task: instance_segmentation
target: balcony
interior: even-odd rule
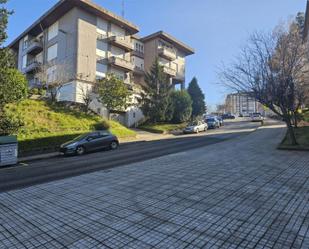
[[[139,58],[144,58],[144,53],[140,51],[135,50],[133,51],[132,52],[132,56],[141,57]]]
[[[104,40],[108,38],[109,37],[105,34],[97,34],[97,40]]]
[[[132,63],[131,62],[124,59],[118,57],[112,56],[113,57],[109,57],[108,60],[109,64],[110,64],[115,67],[119,68],[128,72],[131,71],[133,71],[134,67]]]
[[[26,53],[33,55],[35,55],[41,52],[42,50],[43,52],[43,44],[42,40],[38,39],[34,39],[29,41],[25,50],[26,50]]]
[[[35,60],[32,60],[28,61],[27,65],[23,70],[24,73],[29,73],[39,69],[41,65],[41,63]]]
[[[159,55],[164,58],[168,60],[175,60],[177,57],[175,51],[169,48],[165,47],[160,47],[158,50]]]
[[[134,50],[134,46],[132,42],[131,42],[127,39],[121,37],[115,36],[112,36],[108,37],[109,42],[114,45],[123,49],[126,51],[132,51]]]
[[[163,68],[164,73],[166,73],[168,75],[172,77],[176,77],[176,70],[172,68],[165,66]]]
[[[134,68],[134,74],[140,75],[144,75],[145,73],[144,69],[140,67],[136,66]]]

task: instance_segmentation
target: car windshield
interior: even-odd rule
[[[215,122],[215,119],[214,118],[211,118],[207,119],[207,122]]]
[[[196,121],[192,122],[191,122],[190,126],[194,126],[198,125],[198,122]]]
[[[253,113],[254,118],[255,117],[258,117],[262,115],[259,113]]]

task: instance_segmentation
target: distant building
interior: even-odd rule
[[[252,113],[257,112],[264,113],[264,110],[262,105],[254,98],[249,95],[251,94],[245,93],[235,93],[227,95],[225,102],[225,113],[229,113],[240,116],[238,115],[248,116]]]

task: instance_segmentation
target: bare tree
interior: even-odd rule
[[[41,65],[37,72],[35,77],[39,80],[40,84],[47,89],[47,91],[50,95],[51,101],[55,103],[63,85],[74,79],[74,76],[71,69],[69,65],[65,64],[50,65],[46,64],[45,65]]]
[[[89,84],[84,85],[83,83],[83,85],[79,85],[79,88],[82,100],[83,100],[84,106],[85,110],[84,108],[85,113],[88,113],[90,106],[91,102],[93,101],[95,97],[93,89],[93,86]]]
[[[304,43],[296,27],[288,26],[277,27],[271,34],[259,33],[255,33],[250,37],[248,45],[242,50],[240,55],[230,67],[224,69],[221,73],[221,77],[224,85],[236,91],[251,93],[259,102],[267,107],[282,118],[287,125],[292,144],[297,144],[293,123],[295,115],[304,102],[306,98],[304,91],[304,87],[307,83],[309,78],[308,64],[308,44]]]

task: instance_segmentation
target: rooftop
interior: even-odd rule
[[[61,0],[45,13],[36,21],[20,35],[8,46],[17,49],[19,45],[19,40],[23,38],[25,35],[29,34],[34,36],[40,34],[42,30],[50,26],[62,16],[73,8],[78,7],[86,11],[94,14],[105,19],[112,21],[122,27],[128,30],[131,34],[135,34],[139,31],[138,27],[132,23],[98,5],[94,3],[89,0]]]
[[[194,49],[180,41],[169,34],[163,31],[159,31],[157,32],[142,38],[141,41],[145,42],[149,40],[151,40],[157,38],[161,38],[173,44],[177,47],[182,50],[187,54],[185,55],[191,55],[195,53]]]

